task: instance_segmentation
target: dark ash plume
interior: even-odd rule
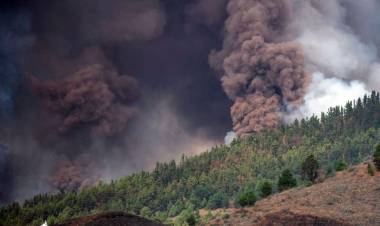
[[[129,103],[137,99],[137,91],[136,80],[129,76],[120,76],[117,72],[102,65],[96,64],[85,67],[63,80],[53,81],[41,81],[35,78],[31,79],[34,92],[41,98],[43,107],[58,117],[58,132],[64,134],[76,129],[87,128],[92,135],[111,136],[124,131],[130,119],[136,113],[136,109],[129,106]]]
[[[224,91],[234,103],[231,110],[234,131],[240,136],[244,136],[270,128],[274,128],[283,121],[282,116],[301,105],[308,83],[308,76],[305,71],[303,55],[299,47],[293,43],[284,41],[280,38],[285,36],[286,27],[291,13],[289,4],[287,0],[234,0],[229,2],[227,9],[229,16],[226,22],[223,49],[210,55],[210,64],[216,69],[223,73],[221,80]]]
[[[221,45],[220,31],[226,16],[225,4],[228,0],[187,0],[183,1],[161,0],[116,0],[111,2],[104,0],[64,0],[60,1],[40,0],[30,1],[6,0],[1,2],[0,13],[9,12],[9,20],[2,20],[0,31],[5,30],[10,34],[17,34],[20,39],[11,37],[10,42],[0,37],[0,47],[10,47],[1,50],[6,52],[19,77],[7,76],[16,79],[8,83],[0,83],[0,95],[4,91],[12,97],[6,103],[7,109],[13,110],[7,123],[2,125],[10,136],[4,143],[10,148],[5,165],[0,165],[2,169],[7,168],[13,182],[8,184],[8,177],[0,177],[0,190],[4,195],[0,200],[5,201],[21,200],[37,193],[61,190],[71,190],[96,181],[99,175],[103,181],[154,166],[156,161],[166,161],[185,153],[195,153],[213,145],[222,139],[225,131],[230,127],[229,110],[230,101],[226,97],[207,61],[209,52]],[[88,153],[95,167],[77,163],[77,159],[84,153]],[[12,20],[20,14],[7,9],[3,3],[16,10],[24,9],[28,17]],[[171,103],[163,106],[164,97],[169,97]],[[24,37],[29,37],[29,30],[33,39],[24,41]],[[14,59],[20,60],[22,64],[13,64]],[[24,26],[24,22],[31,27]]]

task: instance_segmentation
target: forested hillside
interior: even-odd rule
[[[194,157],[183,157],[179,162],[159,163],[152,172],[140,172],[119,179],[110,183],[100,183],[96,186],[79,191],[66,191],[62,193],[39,195],[22,203],[16,203],[0,209],[0,225],[9,226],[40,225],[46,218],[50,224],[78,216],[107,211],[116,211],[120,210],[169,223],[180,225],[190,215],[194,215],[197,219],[197,209],[211,209],[233,205],[235,198],[244,191],[250,190],[260,197],[258,190],[264,182],[269,182],[273,187],[273,192],[278,192],[277,181],[283,169],[290,169],[296,176],[297,182],[300,186],[307,183],[301,179],[300,168],[302,163],[310,153],[314,155],[320,164],[324,175],[332,175],[334,171],[347,165],[357,164],[366,160],[373,154],[374,148],[380,140],[380,102],[379,93],[374,92],[370,95],[352,102],[348,102],[344,107],[334,107],[325,113],[282,126],[275,130],[268,131],[253,135],[245,139],[237,139],[229,146],[221,145]]]

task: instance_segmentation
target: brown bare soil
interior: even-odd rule
[[[105,213],[94,215],[78,218],[54,225],[57,226],[164,226],[163,224],[153,221],[149,220],[133,215],[120,212],[114,212],[110,213]]]
[[[234,208],[227,209],[224,214],[220,214],[208,225],[253,226],[319,226],[346,226],[351,225],[356,226],[380,226],[380,172],[376,172],[374,176],[367,175],[367,162],[342,172],[338,172],[335,176],[327,179],[323,182],[307,187],[293,189],[270,197],[257,202],[254,207],[238,209]]]

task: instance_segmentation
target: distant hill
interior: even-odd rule
[[[323,182],[309,187],[298,188],[292,189],[282,193],[271,196],[256,203],[254,207],[238,209],[226,209],[224,213],[212,220],[209,225],[258,226],[274,225],[291,226],[303,225],[304,226],[325,225],[337,226],[341,225],[372,226],[380,225],[380,171],[373,176],[368,175],[367,170],[367,164],[361,164],[343,172],[339,172],[333,177],[327,179]],[[229,217],[224,217],[227,213]]]
[[[253,191],[260,199],[258,189],[263,182],[269,182],[273,187],[273,194],[278,192],[277,182],[280,174],[285,169],[289,169],[296,176],[297,184],[302,186],[308,183],[301,178],[300,167],[305,158],[311,154],[315,156],[321,166],[320,174],[329,176],[333,175],[338,165],[346,165],[350,166],[367,161],[374,152],[374,148],[380,141],[380,93],[373,92],[360,99],[346,103],[344,107],[335,107],[317,117],[313,117],[296,121],[291,124],[282,126],[276,129],[253,135],[244,139],[236,139],[230,146],[220,145],[199,155],[191,157],[183,156],[179,162],[158,163],[152,172],[141,171],[108,183],[100,183],[95,186],[87,188],[81,191],[67,191],[63,193],[43,194],[34,197],[22,203],[15,203],[0,209],[0,226],[18,226],[41,225],[44,220],[48,220],[49,225],[78,217],[110,211],[122,211],[157,220],[169,224],[184,225],[187,220],[193,220],[199,223],[207,223],[207,219],[198,216],[198,209],[212,209],[232,207],[238,195],[246,191]]]

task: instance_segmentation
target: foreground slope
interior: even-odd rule
[[[110,225],[117,226],[163,226],[163,224],[153,221],[142,218],[134,215],[128,214],[121,212],[114,212],[110,213],[106,213],[89,216],[78,218],[73,219],[59,224],[54,225],[57,226],[112,226]]]
[[[229,217],[219,217],[211,221],[210,225],[278,225],[302,225],[306,226],[311,225],[350,225],[365,226],[367,225],[376,226],[380,225],[380,172],[376,172],[374,176],[367,175],[367,164],[364,163],[342,172],[338,172],[335,176],[327,179],[323,182],[309,187],[299,188],[292,189],[276,195],[271,196],[256,203],[254,207],[241,209],[227,209],[226,211]]]

